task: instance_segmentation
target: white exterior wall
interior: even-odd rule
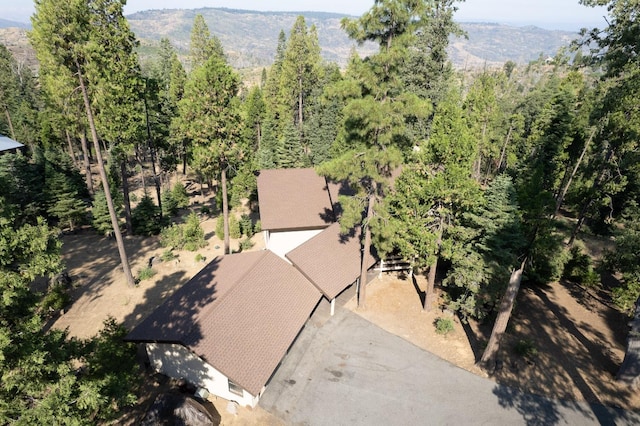
[[[217,370],[183,346],[178,344],[152,343],[147,343],[146,348],[151,364],[156,371],[176,379],[184,379],[196,386],[205,388],[212,394],[237,403],[244,406],[255,407],[261,395],[253,396],[244,389],[242,397],[229,391],[229,379],[223,374]]]
[[[290,263],[285,257],[285,254],[289,252],[304,243],[324,230],[325,229],[315,229],[313,230],[291,231],[274,232],[268,231],[265,235],[265,243],[267,248],[283,259]]]

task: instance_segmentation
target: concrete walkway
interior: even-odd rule
[[[520,425],[551,425],[556,424],[579,425],[611,425],[640,424],[640,415],[594,404],[552,400],[527,394],[474,375],[447,362],[376,326],[344,308],[338,308],[334,317],[328,318],[320,311],[320,318],[313,318],[304,329],[268,385],[260,401],[261,406],[288,424],[317,425]]]

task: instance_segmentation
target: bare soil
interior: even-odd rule
[[[624,355],[626,332],[626,318],[611,305],[609,294],[605,290],[584,288],[571,283],[563,282],[533,288],[524,286],[519,294],[516,310],[501,347],[501,367],[489,377],[497,382],[534,393],[555,398],[593,402],[634,410],[640,409],[640,395],[632,393],[615,382],[614,377]],[[132,288],[126,285],[120,264],[115,240],[100,236],[88,228],[63,237],[63,257],[73,284],[71,294],[73,302],[53,323],[53,327],[67,329],[70,335],[85,338],[95,335],[102,327],[103,321],[110,316],[130,328],[134,327],[174,291],[185,283],[208,262],[223,252],[222,243],[215,235],[216,217],[200,216],[208,245],[197,252],[206,259],[198,263],[195,252],[179,251],[177,260],[152,264],[156,275]],[[487,373],[475,365],[489,336],[491,324],[461,323],[457,317],[438,306],[428,312],[421,310],[425,277],[416,274],[414,279],[403,275],[385,274],[368,285],[366,309],[357,309],[353,299],[345,306],[373,323],[452,363],[477,375],[488,377]],[[127,236],[125,243],[134,276],[154,258],[158,259],[165,249],[160,246],[158,237],[147,238]],[[260,408],[250,409],[238,407],[237,414],[229,414],[226,400],[214,399],[214,403],[223,417],[223,425],[249,425],[254,424],[281,425],[281,421]],[[202,205],[211,206],[211,196],[202,197],[191,187],[193,204],[181,213],[184,218],[191,211],[199,212]],[[144,407],[163,388],[149,377],[139,407]],[[454,320],[454,330],[446,335],[437,334],[434,323],[440,316]],[[534,350],[527,356],[518,355],[513,349],[519,341],[527,341]],[[143,411],[138,408],[122,419],[122,423],[134,425]],[[254,250],[264,249],[262,235],[253,236]],[[237,250],[240,242],[232,240],[232,249]]]

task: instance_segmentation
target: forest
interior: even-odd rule
[[[617,277],[610,296],[620,311],[632,316],[640,293],[640,154],[638,149],[640,81],[636,0],[581,0],[582,5],[607,5],[610,17],[608,28],[584,30],[572,46],[527,64],[505,63],[502,68],[455,70],[447,56],[449,36],[463,34],[455,20],[456,0],[378,0],[362,17],[342,20],[342,28],[355,43],[375,42],[379,49],[364,58],[354,53],[345,69],[321,59],[317,31],[300,16],[288,32],[281,30],[273,64],[262,72],[260,84],[246,85],[227,61],[222,45],[199,14],[192,25],[188,61],[181,62],[172,43],[163,38],[158,56],[141,67],[137,54],[138,43],[122,12],[124,0],[36,0],[29,39],[38,56],[37,70],[16,62],[7,48],[0,44],[0,133],[28,146],[24,153],[0,155],[0,294],[0,423],[26,424],[90,424],[114,420],[122,408],[135,403],[138,383],[133,347],[120,341],[127,330],[111,319],[93,339],[77,339],[46,326],[49,316],[66,302],[60,235],[85,226],[115,239],[128,286],[136,286],[122,239],[128,235],[161,235],[169,246],[201,244],[197,222],[174,225],[171,217],[184,201],[184,186],[170,186],[170,176],[193,172],[202,192],[216,188],[216,209],[221,210],[225,252],[229,254],[230,210],[246,199],[256,201],[256,175],[260,169],[313,167],[323,176],[348,182],[356,195],[342,198],[342,229],[362,228],[364,251],[373,246],[380,257],[400,255],[429,278],[423,309],[433,309],[435,288],[441,286],[450,309],[463,319],[491,319],[495,325],[479,363],[490,370],[522,281],[534,286],[567,278],[586,287],[600,287],[602,273]],[[614,241],[601,262],[594,262],[584,248],[584,235]],[[131,200],[128,178],[145,169],[152,175],[142,200]],[[366,308],[366,294],[361,290],[358,306]],[[99,172],[99,182],[92,180],[91,167]]]

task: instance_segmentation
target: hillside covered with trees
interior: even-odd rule
[[[289,28],[280,28],[271,66],[262,70],[259,84],[244,86],[220,39],[213,35],[203,15],[195,13],[189,31],[188,54],[182,61],[177,47],[166,37],[142,68],[138,54],[138,42],[122,10],[122,0],[37,0],[29,38],[39,62],[38,74],[18,65],[7,48],[0,44],[0,132],[28,146],[26,153],[0,155],[0,377],[0,422],[21,424],[92,423],[112,420],[121,408],[136,401],[132,348],[120,342],[124,329],[112,321],[93,339],[78,340],[44,326],[51,313],[65,304],[59,234],[85,225],[116,239],[121,266],[129,286],[136,286],[122,239],[129,235],[158,235],[177,244],[200,245],[202,236],[195,219],[183,225],[173,223],[173,213],[184,200],[184,188],[170,188],[170,175],[194,173],[201,188],[217,188],[215,207],[221,211],[225,253],[229,253],[230,210],[244,199],[256,200],[256,174],[260,169],[314,167],[321,175],[348,182],[356,195],[341,199],[343,230],[361,226],[365,253],[372,245],[380,257],[398,254],[429,278],[423,309],[435,309],[437,286],[445,293],[446,307],[464,319],[492,320],[493,330],[479,363],[491,372],[521,284],[540,285],[564,279],[586,286],[602,286],[601,275],[613,275],[612,300],[620,310],[632,315],[640,292],[639,246],[640,176],[638,147],[640,86],[635,1],[582,0],[587,5],[609,5],[611,19],[609,27],[583,33],[574,53],[563,49],[523,65],[510,60],[498,67],[463,73],[454,68],[449,55],[450,37],[464,32],[455,21],[455,0],[379,0],[362,17],[342,19],[339,24],[354,44],[369,46],[366,54],[351,54],[344,69],[323,57],[317,27],[300,15]],[[613,240],[614,247],[599,264],[584,251],[584,235]],[[143,169],[152,176],[142,200],[131,200],[129,176]],[[629,353],[620,377],[631,382],[637,381],[633,352]],[[359,307],[366,308],[365,285],[358,296]],[[44,290],[35,290],[34,281],[45,281]],[[581,45],[591,46],[591,55],[582,54]],[[99,171],[99,181],[92,180],[92,169]]]

